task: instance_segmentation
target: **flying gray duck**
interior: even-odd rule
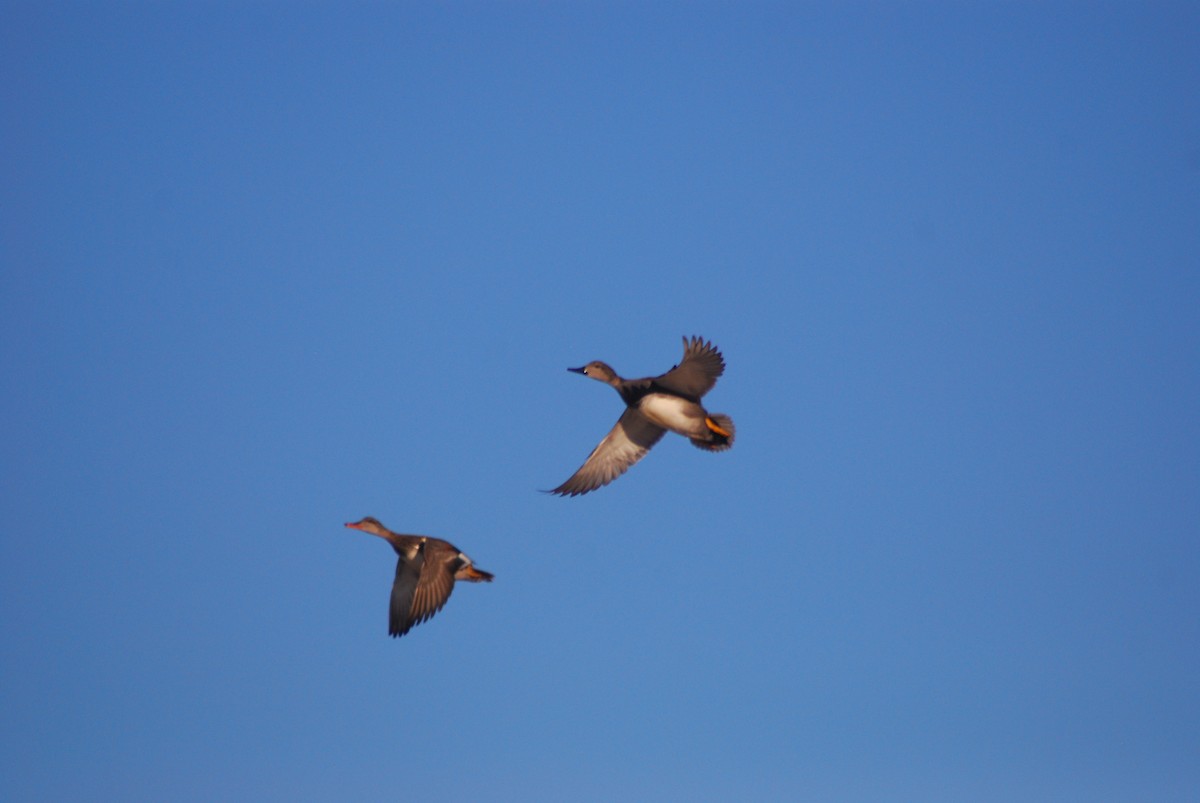
[[[456,580],[464,580],[472,582],[491,581],[495,575],[475,568],[470,558],[447,541],[433,537],[401,534],[390,531],[374,517],[366,517],[359,521],[345,524],[348,528],[356,529],[382,538],[390,544],[399,556],[391,594],[389,614],[389,636],[402,637],[414,626],[429,619],[445,605],[451,594]]]
[[[550,493],[566,496],[575,496],[587,493],[610,483],[643,457],[668,430],[687,437],[696,447],[709,451],[724,451],[732,446],[735,435],[734,423],[727,415],[707,412],[699,401],[715,384],[725,367],[722,355],[711,343],[695,336],[683,338],[684,352],[681,362],[662,376],[628,380],[622,378],[605,362],[593,361],[582,367],[567,369],[613,386],[626,404],[626,409],[613,428],[592,452],[578,471]]]

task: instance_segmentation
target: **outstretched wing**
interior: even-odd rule
[[[397,565],[395,578],[391,595],[389,614],[389,635],[395,637],[405,635],[417,621],[413,614],[413,602],[420,582],[420,578],[425,561],[425,542],[421,541],[407,554],[400,554]]]
[[[709,342],[698,337],[686,338],[682,339],[684,344],[684,355],[678,366],[653,380],[656,385],[674,394],[697,400],[710,390],[723,373],[725,366],[723,358],[719,350]]]
[[[426,558],[424,568],[414,595],[411,610],[412,626],[427,620],[444,607],[454,588],[456,570],[463,564],[454,548],[439,540],[432,539],[425,551]]]
[[[576,496],[592,491],[613,481],[644,456],[655,443],[664,435],[666,430],[652,423],[635,408],[627,408],[614,427],[592,452],[582,466],[564,483],[550,492],[566,496]]]

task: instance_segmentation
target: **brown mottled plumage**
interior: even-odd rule
[[[450,597],[457,579],[473,582],[492,581],[494,575],[475,568],[468,557],[447,541],[427,536],[401,534],[390,531],[375,518],[367,517],[357,522],[344,524],[346,527],[360,530],[382,538],[390,544],[399,556],[391,596],[389,612],[389,635],[395,637],[403,636],[414,626],[430,618],[442,608]]]

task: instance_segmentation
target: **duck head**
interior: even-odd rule
[[[580,368],[568,368],[569,371],[581,374],[608,384],[613,384],[621,379],[612,368],[605,363],[600,361],[593,361]]]
[[[367,533],[386,538],[389,532],[382,524],[379,520],[368,516],[357,522],[346,523],[345,527],[359,530]]]

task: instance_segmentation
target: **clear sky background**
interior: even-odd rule
[[[1196,800],[1200,787],[1200,19],[1195,3],[420,4],[5,3],[0,31],[0,333],[3,481],[0,487],[0,797],[6,800]],[[575,500],[541,494],[574,472],[622,410],[614,392],[563,369],[601,358],[631,378],[670,369],[691,333],[713,339],[729,367],[706,401],[738,424],[734,450],[707,455],[672,435],[614,485]],[[446,610],[399,641],[385,635],[394,555],[385,544],[341,525],[364,516],[454,541],[497,581],[459,587]]]

